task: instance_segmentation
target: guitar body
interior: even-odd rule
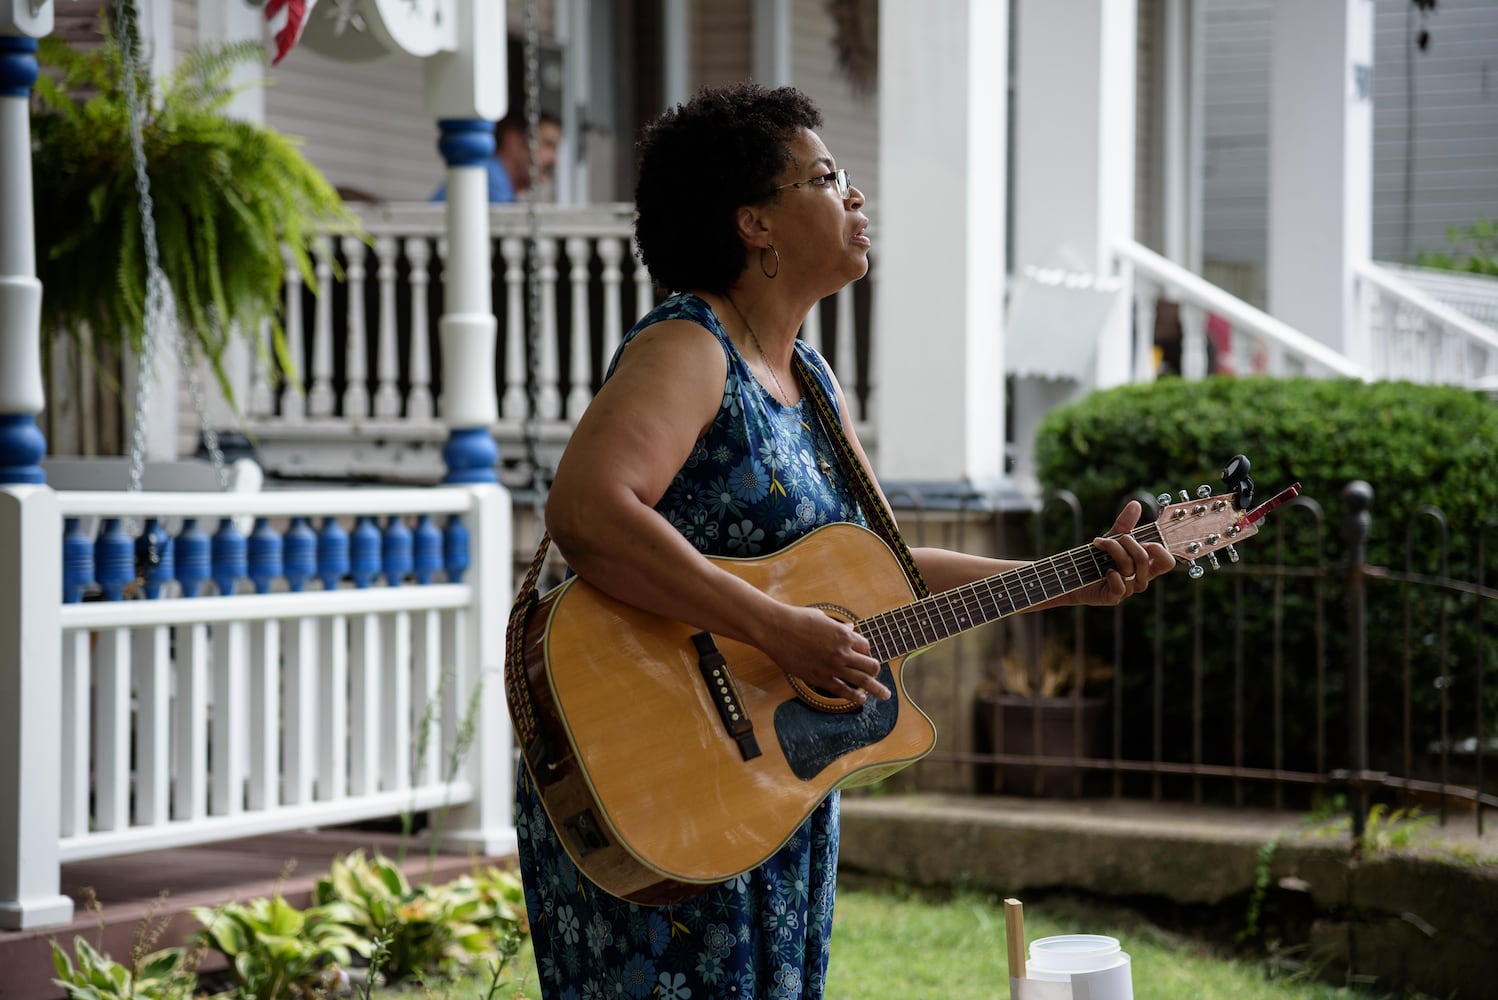
[[[799,695],[779,667],[755,647],[712,636],[737,692],[700,670],[699,630],[636,609],[574,579],[543,595],[529,616],[522,655],[541,737],[524,748],[527,766],[569,855],[592,881],[615,896],[646,904],[672,903],[751,869],[768,859],[834,789],[875,782],[929,754],[937,737],[933,723],[909,699],[901,677],[905,657],[891,658],[882,679],[894,694],[888,702],[815,704]],[[719,566],[786,603],[814,606],[849,622],[910,603],[914,595],[894,554],[878,536],[856,525],[840,523],[821,527],[776,554],[750,559],[714,558]],[[754,728],[751,741],[736,739],[718,705],[727,696],[735,699]]]

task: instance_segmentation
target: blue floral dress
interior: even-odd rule
[[[527,774],[517,787],[516,821],[527,908],[543,995],[550,1000],[771,998],[775,1000],[814,1000],[823,996],[830,947],[839,825],[839,800],[834,791],[778,852],[758,868],[678,904],[660,907],[639,905],[608,895],[582,876],[565,851]],[[816,527],[834,521],[863,521],[812,403],[805,395],[794,407],[785,407],[757,382],[709,304],[693,295],[677,295],[658,306],[627,334],[625,344],[643,328],[670,319],[688,319],[717,336],[729,361],[723,399],[718,415],[655,508],[700,550],[708,555],[753,556],[774,552]],[[823,361],[807,344],[796,344],[830,398],[837,399]]]

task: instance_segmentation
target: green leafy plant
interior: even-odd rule
[[[320,905],[343,907],[348,924],[366,937],[384,942],[381,971],[392,982],[420,974],[455,974],[502,953],[518,931],[518,881],[497,871],[480,877],[466,876],[446,885],[413,887],[396,863],[378,854],[369,858],[361,849],[333,862],[328,877],[319,881],[313,899]]]
[[[243,904],[229,904],[214,908],[196,907],[190,912],[204,925],[196,940],[226,956],[239,996],[245,1000],[277,1000],[284,997],[319,998],[343,983],[344,973],[354,954],[368,956],[372,943],[353,929],[355,915],[349,906],[337,901],[299,911],[278,894]]]
[[[194,994],[198,978],[190,966],[188,954],[183,948],[169,948],[133,957],[129,965],[122,964],[98,952],[81,937],[74,940],[74,954],[70,957],[54,940],[51,944],[53,960],[59,977],[53,981],[63,988],[70,1000],[189,1000]]]
[[[251,41],[192,49],[157,90],[137,52],[133,64],[161,267],[172,288],[181,334],[192,357],[206,359],[232,400],[221,357],[236,332],[255,338],[262,320],[271,323],[281,370],[294,370],[281,337],[278,314],[284,271],[283,246],[314,288],[310,248],[316,235],[329,229],[355,231],[358,224],[327,179],[305,159],[291,139],[263,126],[230,117],[224,110],[237,91],[229,79],[236,66],[265,59],[261,45]],[[109,29],[98,45],[81,49],[53,36],[40,41],[39,58],[46,70],[35,85],[36,109],[32,119],[36,224],[41,243],[37,266],[44,288],[42,330],[77,336],[86,329],[97,343],[142,352],[148,271],[130,132],[130,101],[121,46]]]
[[[1447,234],[1450,247],[1447,251],[1422,252],[1417,255],[1417,263],[1426,267],[1488,275],[1498,276],[1498,222],[1484,218],[1467,227],[1448,227]]]

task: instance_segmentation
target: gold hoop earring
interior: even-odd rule
[[[773,279],[777,276],[780,266],[780,259],[778,253],[772,243],[765,248],[760,249],[759,262],[762,273],[766,278]],[[772,273],[766,269],[764,255],[766,249],[774,255],[775,265],[775,269]]]

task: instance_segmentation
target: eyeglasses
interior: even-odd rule
[[[805,180],[782,185],[775,188],[775,192],[804,185],[810,185],[817,188],[824,188],[830,183],[835,184],[838,196],[842,200],[848,200],[851,187],[849,171],[844,168],[824,174],[816,176]]]

